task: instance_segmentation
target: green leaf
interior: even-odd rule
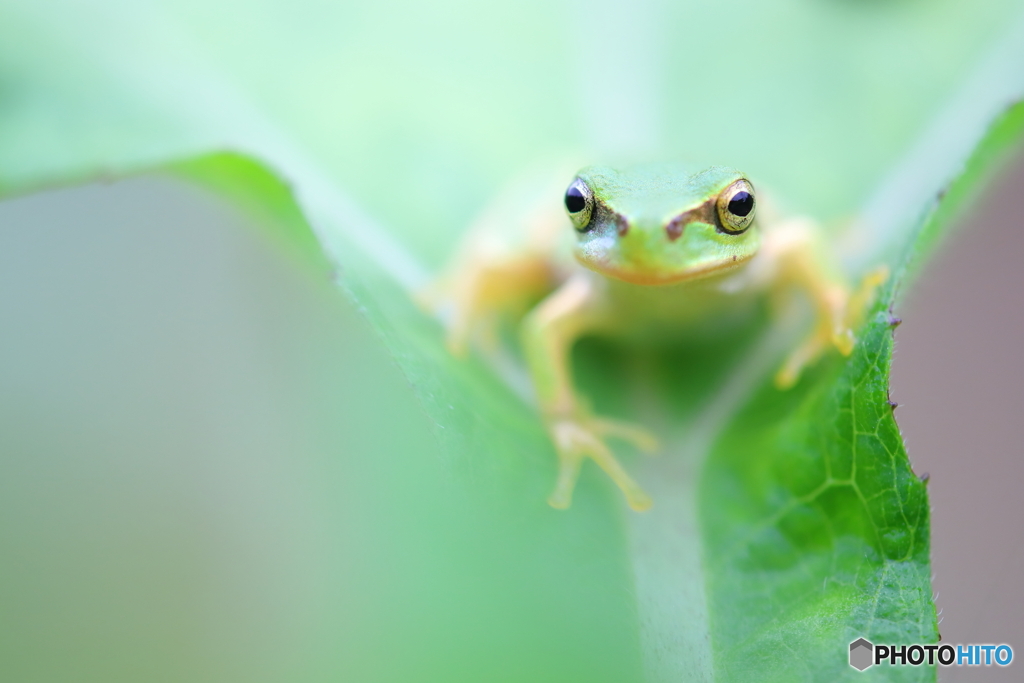
[[[849,360],[819,369],[814,379],[782,398],[770,385],[762,386],[734,417],[712,450],[699,485],[709,581],[710,610],[718,673],[723,680],[796,680],[806,676],[835,681],[853,672],[834,652],[861,636],[875,643],[931,643],[939,640],[930,592],[929,511],[925,484],[915,475],[906,456],[888,393],[893,328],[900,322],[891,312],[897,288],[906,284],[906,270],[884,293]],[[1024,140],[1024,102],[1008,109],[992,126],[954,182],[940,192],[909,247],[914,260],[921,258]],[[930,680],[935,674],[922,670],[894,668],[886,673],[894,680]]]
[[[909,257],[919,263],[1022,138],[1022,107],[1011,108],[982,139],[985,124],[1020,92],[1021,20],[1010,2],[991,1],[964,13],[956,3],[715,3],[678,7],[530,2],[488,7],[452,2],[322,6],[202,2],[74,5],[57,13],[29,2],[6,5],[0,23],[0,188],[9,192],[160,166],[226,196],[302,268],[321,275],[331,268],[407,380],[399,389],[384,366],[367,360],[363,382],[340,381],[326,405],[353,406],[379,377],[403,410],[364,415],[356,445],[326,452],[362,487],[333,508],[326,523],[358,531],[345,536],[344,617],[321,622],[290,613],[313,644],[288,676],[389,680],[838,680],[859,675],[846,664],[847,643],[861,636],[877,642],[935,642],[937,635],[929,578],[927,495],[906,457],[887,398],[893,304]],[[516,394],[517,366],[451,358],[441,346],[439,326],[412,306],[409,294],[448,253],[458,233],[507,178],[538,160],[652,153],[743,167],[798,209],[835,224],[857,211],[854,228],[834,232],[852,272],[885,261],[896,273],[870,318],[850,359],[830,358],[789,392],[779,393],[766,380],[801,324],[771,326],[763,311],[727,337],[701,332],[679,347],[636,350],[589,339],[579,347],[576,375],[600,411],[640,419],[659,431],[667,446],[658,460],[626,459],[657,503],[649,514],[630,514],[606,480],[588,469],[569,513],[554,512],[542,503],[555,476],[552,448],[531,405]],[[411,396],[430,424],[411,442],[372,439],[415,422],[408,410]],[[934,669],[879,667],[869,677],[934,681]],[[339,350],[339,365],[355,372],[363,355]],[[740,26],[760,27],[737,41],[726,35]],[[955,177],[940,203],[936,193]]]

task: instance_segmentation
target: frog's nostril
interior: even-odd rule
[[[671,220],[665,227],[669,240],[674,241],[678,239],[683,233],[684,223],[682,216],[678,216]]]
[[[617,214],[615,218],[617,226],[617,231],[619,236],[621,237],[626,235],[629,228],[629,224],[627,220],[624,216]]]

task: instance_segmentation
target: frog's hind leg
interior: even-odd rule
[[[455,256],[435,282],[415,297],[423,308],[438,315],[446,327],[447,346],[455,355],[464,355],[471,344],[477,344],[485,350],[498,342],[498,322],[504,317],[521,314],[555,288],[566,276],[564,248],[573,236],[557,198],[562,190],[563,174],[552,177],[546,172],[542,174],[530,173],[517,179],[485,206],[468,230]]]
[[[464,356],[472,340],[488,347],[498,343],[497,323],[502,314],[524,310],[530,302],[542,296],[554,286],[554,274],[547,259],[540,254],[528,253],[498,257],[470,253],[463,258],[442,277],[421,293],[417,299],[424,307],[434,311],[446,313],[446,345],[453,355]]]

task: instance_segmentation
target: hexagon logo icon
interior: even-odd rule
[[[873,644],[862,637],[850,643],[849,650],[849,665],[862,672],[873,665]]]

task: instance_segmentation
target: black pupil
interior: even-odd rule
[[[567,189],[564,200],[567,211],[574,214],[583,210],[586,205],[586,200],[578,186],[574,184]]]
[[[737,216],[744,217],[751,213],[754,207],[754,199],[752,195],[745,191],[739,191],[731,199],[728,205],[729,212]]]

